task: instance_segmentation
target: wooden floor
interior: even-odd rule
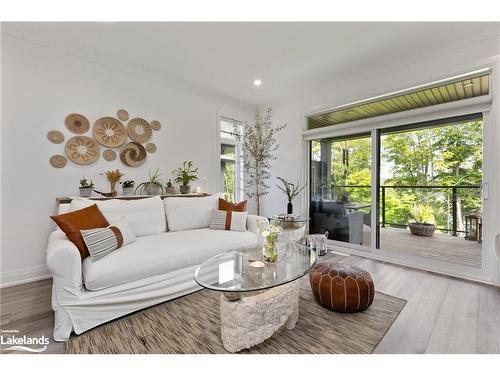
[[[376,348],[374,353],[500,353],[500,288],[462,280],[355,256],[340,257],[331,255],[332,260],[365,268],[372,275],[377,290],[395,296],[406,299],[408,302],[396,320]],[[46,335],[52,339],[47,353],[64,353],[64,344],[56,343],[52,340],[53,314],[50,306],[51,284],[50,279],[0,290],[1,329],[18,329],[20,334],[37,336]]]
[[[381,228],[380,233],[380,245],[381,249],[408,253],[409,254],[433,258],[449,262],[463,264],[475,267],[482,267],[481,244],[476,241],[472,241],[466,240],[462,237],[454,237],[450,235],[436,233],[431,237],[427,237],[412,235],[408,229],[386,228]]]

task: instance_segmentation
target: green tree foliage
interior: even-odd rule
[[[386,173],[385,180],[381,180],[381,185],[389,186],[385,190],[385,214],[386,222],[404,225],[411,219],[411,211],[418,205],[429,207],[438,227],[451,229],[452,189],[404,188],[411,185],[426,186],[449,186],[472,185],[477,186],[482,183],[482,120],[478,120],[447,124],[443,126],[418,129],[384,134],[381,138],[381,170]],[[333,140],[331,146],[331,184],[332,194],[335,198],[347,191],[352,201],[369,203],[371,199],[371,136],[357,139]],[[480,189],[459,188],[457,205],[459,230],[463,230],[463,216],[481,210]],[[313,142],[312,155],[317,158],[320,154],[320,142]],[[368,186],[368,188],[338,188],[345,185]]]
[[[236,202],[235,189],[235,163],[227,162],[224,165],[224,199],[232,202]]]

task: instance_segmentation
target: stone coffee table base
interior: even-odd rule
[[[283,325],[290,330],[294,328],[299,316],[299,280],[287,284],[269,289],[262,292],[250,293],[229,293],[221,295],[220,307],[221,321],[221,331],[222,343],[227,351],[234,353],[258,344],[269,338]]]

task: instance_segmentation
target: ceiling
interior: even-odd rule
[[[354,81],[360,74],[374,74],[382,69],[410,64],[431,56],[453,50],[478,41],[500,35],[500,23],[288,23],[135,23],[127,22],[65,23],[48,22],[44,23],[17,23],[10,26],[21,28],[111,60],[132,66],[161,81],[253,105],[263,105],[284,100],[291,97],[303,96],[334,87],[340,82]],[[253,81],[256,77],[262,80],[262,86],[254,88]]]
[[[308,117],[308,129],[311,129],[344,123],[394,113],[446,103],[475,97],[489,94],[490,82],[490,74],[477,74],[472,77],[459,79],[455,81],[435,85],[417,90],[414,90],[404,94],[394,95],[387,98],[369,101],[365,103],[344,108]]]

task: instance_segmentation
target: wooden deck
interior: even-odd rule
[[[463,264],[476,267],[481,267],[482,263],[481,244],[475,241],[466,240],[462,237],[454,237],[446,234],[436,233],[431,237],[425,237],[413,235],[407,229],[385,228],[381,228],[380,233],[380,243],[381,249],[403,252],[414,255],[429,257],[449,262]]]

